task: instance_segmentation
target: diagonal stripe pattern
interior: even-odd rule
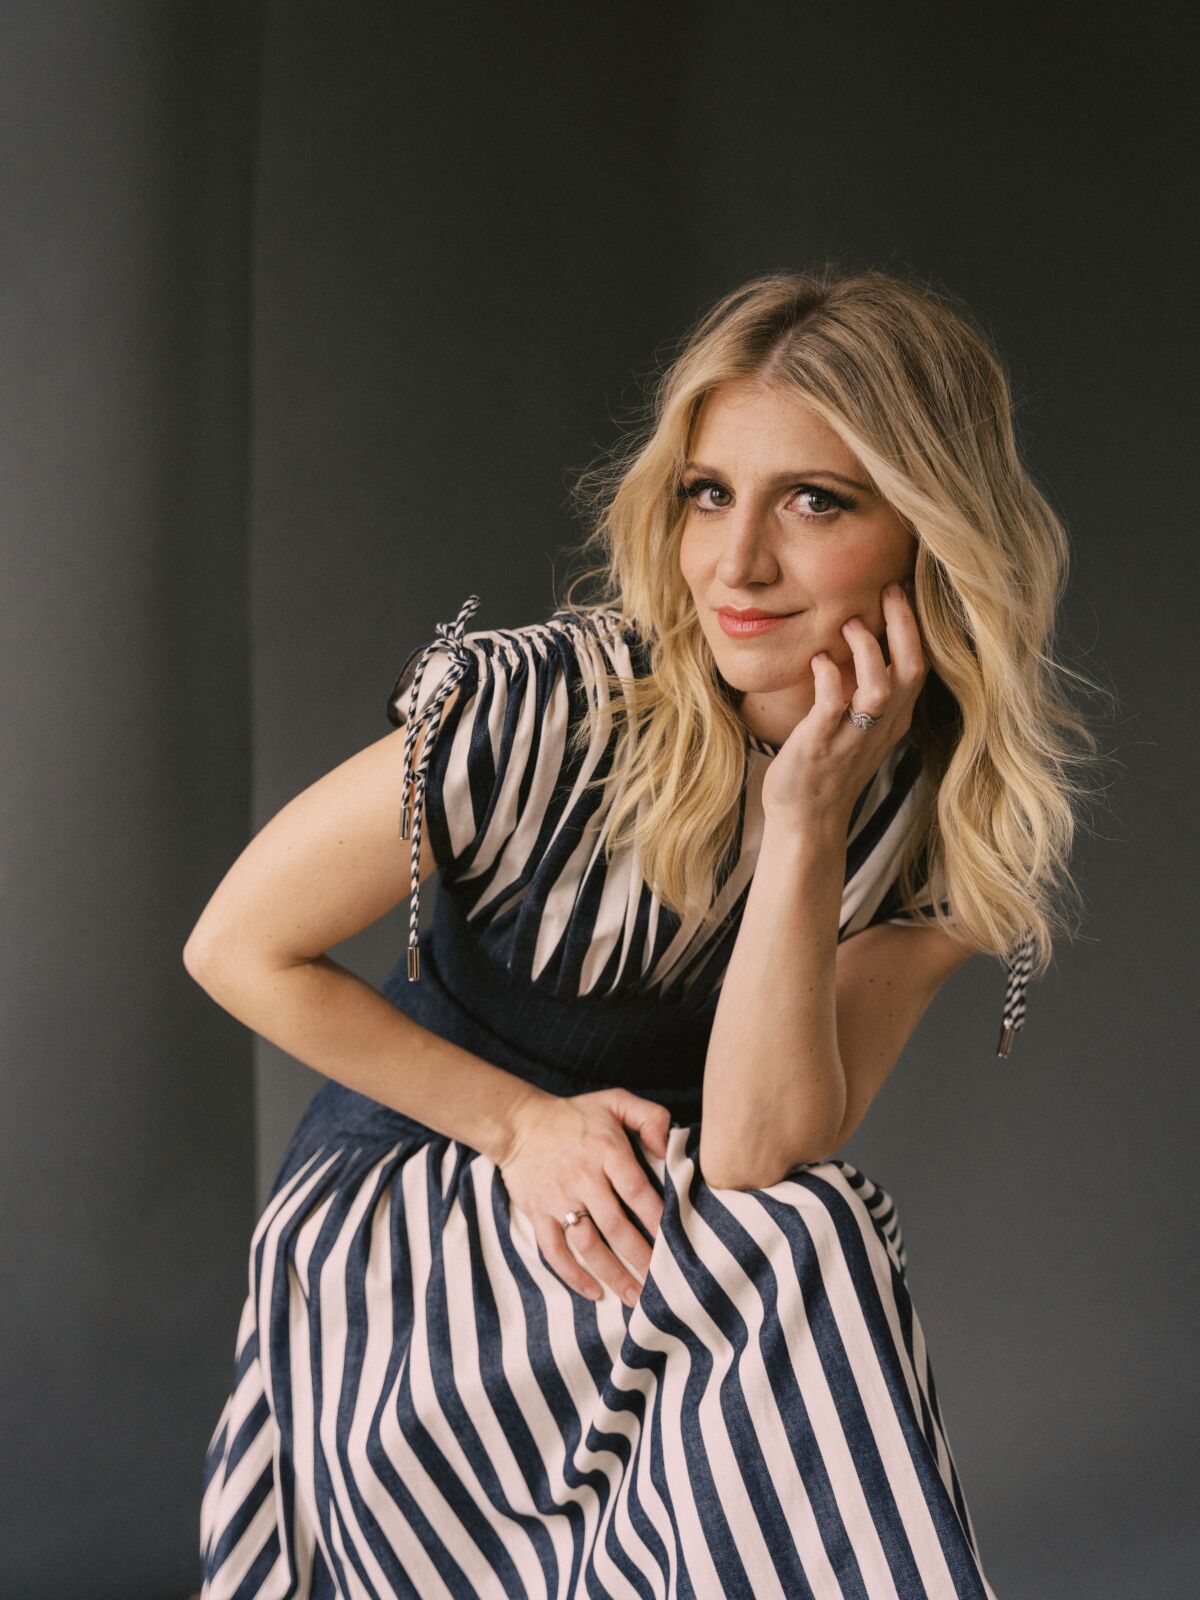
[[[353,1140],[290,1153],[255,1232],[231,1393],[207,1450],[201,1520],[204,1600],[501,1596],[556,1597],[859,1597],[863,1600],[992,1599],[945,1429],[924,1336],[908,1292],[906,1251],[892,1196],[843,1159],[801,1166],[768,1190],[713,1190],[697,1174],[698,1129],[672,1125],[665,1158],[638,1152],[665,1205],[642,1295],[631,1309],[609,1290],[594,1304],[567,1288],[542,1258],[529,1221],[509,1204],[500,1173],[488,1158],[442,1135]]]

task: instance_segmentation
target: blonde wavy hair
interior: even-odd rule
[[[580,553],[600,547],[602,560],[573,580],[563,609],[585,618],[594,607],[616,610],[652,648],[652,671],[642,678],[607,677],[614,720],[628,733],[623,755],[597,783],[620,783],[604,822],[606,855],[636,839],[645,876],[663,903],[680,912],[706,909],[716,873],[734,848],[740,791],[745,781],[745,726],[701,629],[677,553],[688,506],[676,494],[701,404],[724,383],[749,379],[786,389],[803,400],[855,453],[876,488],[916,535],[915,606],[931,667],[909,730],[929,779],[924,807],[901,861],[900,892],[915,921],[940,925],[976,949],[1002,956],[1032,935],[1034,975],[1046,972],[1055,935],[1074,933],[1063,915],[1063,897],[1079,898],[1068,869],[1079,801],[1088,793],[1077,776],[1096,753],[1099,741],[1066,695],[1066,681],[1097,687],[1052,655],[1057,607],[1067,582],[1068,544],[1064,526],[1019,459],[1008,375],[987,334],[947,293],[879,271],[847,273],[828,265],[811,272],[775,271],[756,277],[720,299],[687,333],[625,444],[578,478],[571,493],[592,524]],[[914,904],[918,863],[922,858],[952,908],[948,919],[935,894],[932,913]],[[570,598],[580,583],[601,584],[585,606]],[[587,719],[574,736],[583,748]]]

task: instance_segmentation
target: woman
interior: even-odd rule
[[[1067,705],[1046,649],[1067,561],[1064,531],[1019,462],[1002,364],[965,311],[888,274],[769,273],[727,296],[698,323],[663,379],[644,435],[593,482],[605,592],[525,627],[466,631],[476,597],[407,660],[387,704],[395,728],[286,805],[230,869],[187,943],[187,967],[223,1007],[328,1078],[300,1121],[255,1231],[233,1383],[203,1464],[203,1596],[899,1596],[992,1596],[939,1411],[892,1197],[836,1153],[859,1125],[937,990],[976,951],[1010,957],[999,1053],[1009,1053],[1035,957],[1045,971],[1073,832],[1072,741],[1095,742]],[[408,956],[379,993],[322,953],[395,907],[410,893]],[[419,885],[440,870],[432,932],[418,931]]]

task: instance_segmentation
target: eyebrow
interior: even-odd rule
[[[827,469],[814,469],[798,470],[780,472],[767,481],[772,485],[804,481],[820,477],[831,478],[870,495],[875,492],[870,485]],[[684,464],[684,471],[692,470],[716,478],[723,476],[718,470],[697,462],[689,461]]]

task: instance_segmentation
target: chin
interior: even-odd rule
[[[768,687],[767,680],[777,679],[790,673],[794,678],[796,670],[795,650],[784,652],[767,650],[760,644],[747,647],[719,632],[718,638],[707,637],[710,651],[718,667],[729,682],[747,679],[752,680],[746,687],[763,688]]]
[[[744,663],[724,662],[719,653],[714,653],[717,669],[724,682],[733,690],[740,693],[768,693],[793,686],[795,680],[795,674],[772,669],[764,665],[755,670]]]

